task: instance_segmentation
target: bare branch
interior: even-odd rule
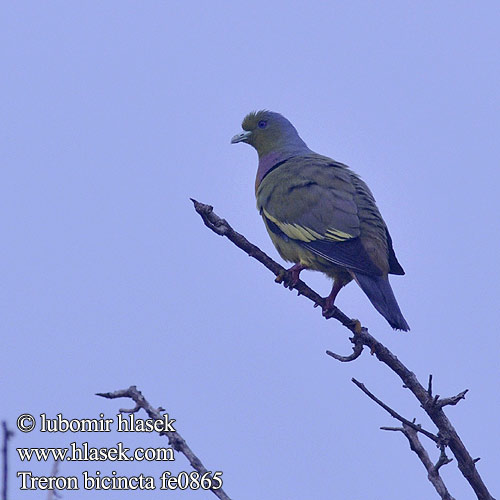
[[[8,490],[8,441],[13,437],[14,433],[8,429],[7,422],[2,420],[2,454],[3,470],[2,493],[2,500],[7,500]]]
[[[149,417],[155,420],[162,420],[163,416],[161,412],[166,410],[160,407],[156,409],[149,403],[136,386],[131,386],[127,389],[119,390],[113,392],[101,393],[95,394],[108,399],[113,399],[127,397],[133,400],[136,404],[135,408],[128,410],[120,409],[120,412],[129,413],[135,413],[141,408],[145,410]],[[159,434],[168,436],[169,443],[175,450],[180,452],[185,455],[192,467],[202,475],[206,474],[208,471],[199,459],[190,448],[180,434],[176,431],[163,431]],[[212,493],[219,498],[223,500],[231,500],[229,496],[224,492],[222,488],[216,489],[211,488]]]
[[[388,427],[383,428],[384,430],[399,431],[403,433],[407,438],[409,442],[411,450],[415,452],[422,463],[428,472],[428,478],[440,496],[444,500],[455,500],[448,491],[439,473],[439,468],[450,461],[446,456],[444,460],[441,455],[436,466],[434,466],[427,452],[419,440],[417,431],[412,427],[403,422],[403,427],[398,428]],[[439,462],[443,460],[442,463]]]
[[[276,277],[285,275],[287,270],[268,256],[261,250],[250,242],[242,235],[233,230],[226,220],[221,218],[213,212],[213,207],[209,205],[203,204],[191,198],[196,211],[201,217],[206,226],[219,235],[225,236],[237,246],[249,255],[260,262],[273,273]],[[324,309],[325,303],[325,299],[309,287],[300,279],[292,288],[297,290],[299,294],[308,298],[316,305]],[[328,318],[335,318],[354,333],[356,330],[356,322],[335,307],[328,311]]]
[[[415,396],[424,410],[439,430],[439,434],[448,445],[456,458],[459,469],[471,486],[479,500],[494,500],[478,472],[474,461],[449,420],[445,414],[441,406],[434,403],[432,398],[416,377],[390,350],[377,340],[364,328],[359,329],[359,322],[350,318],[335,306],[325,318],[334,318],[355,334],[352,339],[353,344],[357,341],[370,348],[372,354],[375,354],[378,360],[385,364],[400,377],[405,387],[409,389]],[[227,221],[213,212],[213,207],[192,199],[196,211],[202,218],[206,226],[217,234],[225,236],[246,253],[260,262],[276,276],[282,275],[286,270],[231,227]],[[319,294],[306,285],[303,281],[299,280],[294,287],[301,295],[310,299],[316,306],[320,306],[324,309],[325,301]]]
[[[444,444],[440,444],[440,456],[434,467],[437,473],[442,466],[447,464],[453,461],[453,459],[446,456],[446,448]]]
[[[438,436],[424,429],[420,425],[410,421],[403,417],[379,399],[372,393],[367,389],[365,385],[354,378],[351,378],[352,382],[365,393],[368,397],[374,401],[385,410],[394,418],[398,420],[405,425],[412,428],[416,432],[420,432],[436,443],[439,443],[440,440]],[[383,430],[393,430],[387,428]]]
[[[361,354],[363,350],[363,345],[360,341],[356,341],[354,338],[349,339],[354,343],[353,352],[351,355],[345,356],[340,355],[327,350],[326,354],[341,362],[350,362],[358,358]]]
[[[463,399],[465,399],[465,396],[468,391],[468,389],[467,389],[454,396],[446,398],[438,399],[436,403],[435,404],[441,408],[448,405],[452,405],[453,406]]]
[[[47,496],[47,500],[51,500],[58,499],[62,498],[62,496],[59,492],[59,491],[55,489],[51,489],[50,491],[49,489]],[[54,463],[52,468],[51,475],[52,477],[56,477],[58,474],[60,461],[54,459]]]

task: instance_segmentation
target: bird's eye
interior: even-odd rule
[[[262,120],[258,122],[258,127],[262,129],[266,128],[267,124],[267,122],[268,121]]]

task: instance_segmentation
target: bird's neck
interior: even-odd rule
[[[256,191],[264,178],[276,165],[280,164],[289,159],[295,156],[311,152],[308,147],[295,150],[279,151],[275,151],[271,152],[259,157],[259,162],[256,176],[255,187]]]
[[[289,153],[279,152],[271,152],[259,158],[259,162],[256,176],[255,187],[257,191],[258,187],[263,179],[272,168],[277,164],[285,161],[293,155]]]

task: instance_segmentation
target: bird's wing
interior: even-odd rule
[[[397,259],[392,244],[392,240],[386,225],[379,211],[372,193],[368,187],[358,175],[349,170],[351,181],[355,189],[355,202],[358,208],[358,214],[360,221],[361,238],[365,247],[370,255],[371,260],[391,274],[395,274],[404,275],[405,273]]]
[[[392,244],[392,239],[387,228],[386,233],[387,241],[389,252],[389,273],[396,275],[404,275],[405,271],[399,262],[395,254]]]
[[[290,159],[266,175],[259,187],[257,195],[258,207],[270,230],[284,239],[290,239],[317,255],[334,264],[371,275],[382,275],[381,271],[372,261],[360,239],[360,222],[356,200],[356,189],[352,182],[350,172],[342,165],[319,155],[309,155]]]

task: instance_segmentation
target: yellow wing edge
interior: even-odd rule
[[[294,223],[283,222],[275,218],[264,209],[262,209],[264,215],[275,224],[282,231],[286,234],[289,238],[305,242],[309,242],[317,240],[323,240],[337,242],[342,242],[354,238],[355,236],[334,228],[328,228],[325,232],[325,234],[321,234],[310,228]]]

